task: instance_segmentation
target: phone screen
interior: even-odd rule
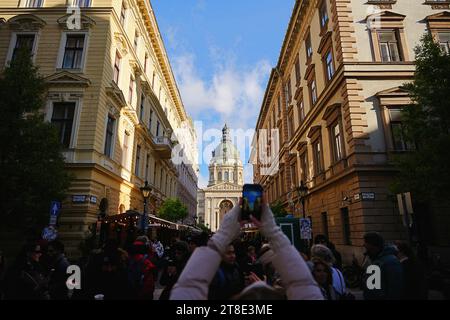
[[[261,217],[262,204],[263,188],[259,185],[254,185],[249,184],[245,185],[244,184],[243,193],[242,216],[242,220],[249,220],[251,215],[260,221]]]

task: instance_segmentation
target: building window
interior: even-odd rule
[[[290,103],[292,100],[291,80],[289,78],[285,86],[286,102],[286,109],[288,108]]]
[[[391,108],[393,109],[389,109],[390,119],[390,125],[391,129],[393,146],[395,151],[401,151],[414,150],[414,144],[407,140],[406,138],[404,126],[402,123],[401,114],[401,109],[395,109]]]
[[[317,141],[313,143],[313,149],[314,163],[314,167],[315,175],[318,175],[322,173],[323,171],[323,161],[322,156],[323,158],[322,149],[320,139],[317,140]]]
[[[140,172],[140,162],[141,152],[141,148],[138,144],[137,146],[136,153],[135,170],[135,175],[138,176],[139,176]]]
[[[304,120],[305,118],[305,114],[304,105],[303,98],[298,104],[299,120],[300,125]]]
[[[291,113],[288,119],[288,130],[289,138],[292,139],[294,135],[294,128],[293,117],[292,113]]]
[[[327,213],[328,212],[323,212],[321,215],[322,221],[322,234],[329,238],[328,218]]]
[[[148,128],[151,133],[152,126],[153,110],[150,110],[149,122],[148,127]]]
[[[148,180],[149,176],[149,168],[150,160],[150,156],[147,152],[146,157],[145,173],[145,180],[149,181]]]
[[[337,162],[343,159],[343,139],[342,135],[340,122],[336,122],[331,128],[332,144],[334,161]]]
[[[308,179],[308,168],[307,157],[307,153],[305,150],[305,152],[301,154],[300,159],[300,164],[302,172],[301,175],[301,181],[307,181]]]
[[[139,34],[136,30],[134,40],[134,48],[136,55],[138,51],[139,38]]]
[[[129,145],[130,132],[125,131],[124,136],[123,146],[122,165],[124,168],[128,168],[128,163]]]
[[[320,21],[320,25],[322,30],[326,28],[329,20],[329,16],[328,15],[326,2],[327,1],[323,0],[321,5],[319,9]]]
[[[315,76],[309,83],[308,87],[309,87],[310,96],[311,104],[314,105],[316,104],[318,98],[317,95],[317,90]]]
[[[381,62],[397,62],[402,60],[400,54],[399,42],[397,38],[397,32],[394,30],[381,30],[383,31],[378,31],[379,47],[381,55]]]
[[[148,58],[149,60],[148,55],[146,52],[145,56],[144,67],[144,71],[146,74],[148,67]]]
[[[311,39],[311,35],[309,32],[308,35],[305,41],[305,43],[307,59],[309,62],[312,58],[313,52]]]
[[[121,61],[121,57],[117,51],[116,53],[114,67],[114,77],[113,79],[116,84],[120,83],[119,82],[120,70]]]
[[[64,103],[53,103],[53,110],[51,122],[56,128],[58,132],[59,142],[66,148],[70,147],[72,132],[74,118],[75,108],[75,102],[66,102]]]
[[[156,74],[155,76],[155,71],[153,71],[152,80],[152,88],[154,91],[155,78]]]
[[[324,58],[324,62],[326,67],[326,73],[327,81],[331,81],[331,80],[333,77],[335,72],[333,60],[333,55],[331,47],[327,52]]]
[[[298,87],[301,81],[301,78],[300,63],[299,57],[297,55],[297,59],[295,65],[295,72],[296,80],[296,84]]]
[[[156,133],[156,137],[159,137],[160,129],[160,123],[161,122],[157,121]]]
[[[145,98],[144,94],[141,94],[140,107],[140,121],[144,121],[144,114],[145,108],[144,110],[145,102]]]
[[[278,117],[281,117],[281,97],[279,94],[277,101]]]
[[[343,230],[344,245],[352,245],[351,238],[350,222],[349,217],[349,213],[348,208],[342,208],[341,211],[342,226]]]
[[[122,4],[120,16],[120,22],[123,27],[125,27],[126,14],[126,10],[125,3],[123,0]]]
[[[116,120],[110,115],[108,115],[106,130],[105,145],[104,150],[104,154],[110,158],[112,158],[113,146],[114,136],[115,124]]]
[[[438,38],[440,46],[445,53],[450,54],[450,32],[438,32]]]
[[[63,69],[81,69],[82,67],[83,53],[84,51],[85,35],[67,35],[67,38],[65,48],[63,61],[62,66]]]
[[[26,0],[25,5],[25,7],[32,8],[37,8],[42,7],[43,3],[43,0]]]
[[[131,105],[133,101],[133,97],[135,85],[135,81],[133,77],[131,75],[129,85],[129,96],[128,101],[130,105]]]
[[[11,61],[14,61],[16,57],[18,52],[23,49],[24,50],[25,50],[31,55],[33,54],[33,50],[35,38],[35,34],[18,34],[16,40],[15,46],[14,47],[12,56]]]
[[[223,180],[228,181],[229,179],[229,175],[228,171],[225,171],[225,179]]]
[[[77,6],[81,8],[82,7],[91,7],[91,0],[73,0],[73,6]]]

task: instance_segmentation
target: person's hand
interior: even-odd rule
[[[220,225],[220,227],[210,240],[214,245],[214,246],[220,254],[224,254],[226,250],[228,245],[235,239],[236,239],[239,234],[241,226],[240,218],[241,212],[240,204],[242,203],[242,198],[239,202],[239,205],[237,205],[230,211],[224,216],[223,220]]]
[[[262,234],[268,238],[270,238],[273,234],[273,233],[277,231],[277,226],[272,212],[268,204],[268,202],[266,194],[264,192],[263,197],[262,206],[261,208],[262,212],[261,216],[261,220],[259,220],[252,216],[250,218],[251,222],[257,227],[261,230]]]
[[[248,275],[247,277],[246,275],[246,280],[247,280],[249,284],[253,284],[253,283],[262,281],[254,272],[250,272]]]

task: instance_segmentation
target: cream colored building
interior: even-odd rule
[[[444,50],[450,52],[450,1],[400,0],[393,1],[327,0],[296,0],[277,66],[272,71],[257,124],[256,129],[278,129],[280,133],[280,147],[274,160],[280,165],[271,167],[259,161],[254,167],[254,180],[264,186],[272,203],[280,199],[289,210],[298,216],[304,213],[311,218],[314,234],[326,234],[350,258],[352,253],[362,250],[364,232],[380,231],[387,240],[406,239],[406,234],[396,204],[396,197],[390,193],[389,186],[395,173],[391,160],[394,155],[410,151],[410,145],[403,139],[400,110],[411,101],[401,86],[414,77],[414,49],[424,33],[431,32]],[[439,215],[428,217],[417,215],[422,226],[430,223],[431,242],[449,242],[448,233],[443,231],[449,224]],[[295,188],[305,181],[309,191],[304,209],[298,203]],[[259,152],[269,151],[276,145],[272,140],[266,148],[258,147]],[[269,171],[262,174],[262,168]]]
[[[100,200],[108,199],[108,214],[113,215],[133,209],[143,212],[143,199],[139,188],[148,180],[154,191],[148,208],[153,213],[165,198],[177,196],[180,185],[180,171],[170,159],[178,138],[173,133],[186,122],[192,124],[185,110],[175,80],[150,1],[142,0],[1,0],[0,7],[0,63],[7,65],[12,58],[17,47],[28,46],[33,55],[33,60],[49,85],[47,103],[43,111],[47,120],[55,124],[58,128],[61,140],[65,147],[65,155],[68,169],[75,177],[69,191],[69,197],[63,204],[63,209],[60,219],[60,231],[64,241],[70,249],[74,249],[85,234],[89,224],[96,222]],[[193,215],[197,179],[195,170],[188,184],[191,196],[189,204]],[[79,4],[81,16],[77,27],[76,12],[66,7]]]
[[[238,205],[239,198],[242,197],[243,177],[243,167],[239,152],[231,139],[229,129],[226,124],[222,131],[223,132],[222,141],[215,149],[212,154],[212,158],[209,165],[209,180],[207,188],[198,191],[198,211],[199,219],[214,232],[219,228],[224,215],[235,206]]]

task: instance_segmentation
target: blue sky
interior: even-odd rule
[[[205,187],[208,179],[208,165],[211,151],[218,142],[213,136],[221,130],[225,122],[233,130],[254,130],[271,69],[276,64],[295,0],[151,0],[186,110],[197,124],[202,123],[196,128],[199,136],[200,172],[199,187]],[[246,142],[238,145],[244,165],[249,161],[249,138]],[[252,169],[250,165],[245,165],[246,182],[252,182]]]

